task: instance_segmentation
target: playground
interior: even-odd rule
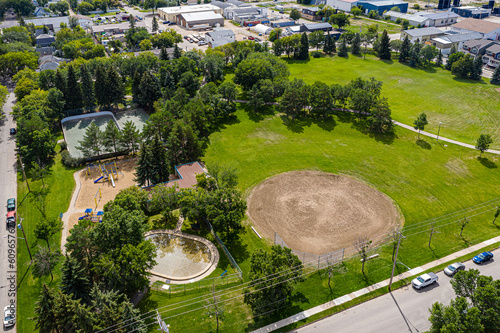
[[[94,222],[99,220],[97,216],[98,212],[102,211],[105,204],[114,199],[117,194],[122,190],[135,185],[134,176],[136,160],[126,160],[128,161],[108,162],[101,164],[96,164],[88,166],[79,173],[79,178],[81,185],[75,204],[75,209],[78,213],[71,214],[68,221],[68,230],[78,223],[79,219],[87,214],[89,219],[94,219]],[[91,208],[92,212],[82,213]]]

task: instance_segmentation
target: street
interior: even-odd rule
[[[455,295],[448,277],[442,272],[437,273],[439,279],[437,283],[419,291],[413,289],[410,285],[390,293],[358,305],[309,325],[292,331],[298,333],[325,332],[357,333],[384,332],[388,333],[395,332],[422,332],[431,328],[428,319],[430,315],[429,308],[436,302],[448,303]],[[495,280],[500,278],[500,270],[499,265],[494,259],[482,265],[476,265],[471,260],[464,262],[466,269],[473,268],[480,270],[482,275],[492,276]],[[500,250],[493,251],[495,256],[500,256]]]
[[[15,127],[14,123],[10,114],[15,98],[12,89],[8,89],[11,93],[8,98],[3,110],[7,117],[0,126],[0,182],[2,190],[0,192],[0,213],[3,227],[0,228],[0,305],[3,318],[3,309],[8,305],[16,301],[17,288],[16,271],[16,228],[6,229],[7,198],[17,198],[16,167],[15,142],[15,136],[10,134],[10,128]],[[16,326],[6,329],[2,326],[4,331],[16,332]]]

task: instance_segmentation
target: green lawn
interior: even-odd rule
[[[382,95],[388,98],[392,111],[393,118],[406,124],[413,124],[414,119],[422,112],[426,112],[429,123],[425,130],[433,133],[437,133],[440,121],[442,124],[440,135],[474,145],[481,132],[492,135],[494,142],[491,148],[500,148],[500,94],[497,86],[488,84],[489,80],[485,79],[478,81],[455,79],[448,70],[431,67],[426,69],[420,68],[411,68],[396,61],[383,62],[372,56],[367,56],[365,61],[360,57],[349,55],[348,59],[337,57],[313,58],[306,62],[289,60],[291,76],[304,79],[308,83],[320,81],[330,84],[336,83],[345,84],[357,77],[367,78],[373,77],[383,82]]]
[[[252,187],[270,176],[292,170],[308,169],[345,174],[360,179],[385,193],[398,203],[405,218],[405,233],[408,237],[402,243],[399,256],[400,261],[410,267],[415,267],[492,237],[500,233],[500,229],[491,224],[493,205],[473,211],[469,210],[439,222],[439,232],[433,236],[431,249],[428,245],[428,224],[420,222],[462,210],[500,196],[500,189],[494,186],[500,179],[498,168],[500,158],[487,154],[485,160],[478,160],[476,151],[451,145],[444,147],[432,139],[417,140],[415,133],[398,128],[394,138],[373,137],[358,130],[349,115],[335,116],[328,121],[303,120],[292,123],[284,120],[278,115],[269,115],[265,117],[251,117],[239,107],[236,121],[210,136],[210,144],[206,151],[204,162],[216,161],[236,167],[239,172],[239,188],[248,194]],[[359,260],[346,261],[343,274],[335,274],[332,280],[332,289],[328,288],[326,272],[316,272],[306,275],[304,281],[298,284],[291,301],[265,318],[253,318],[251,311],[242,301],[241,289],[227,291],[223,298],[228,300],[229,312],[221,328],[223,332],[249,331],[385,279],[391,275],[391,247],[387,246],[376,250],[381,256],[366,263],[366,276],[361,274]],[[215,321],[206,317],[202,301],[206,291],[174,295],[151,291],[141,305],[141,310],[146,312],[157,307],[165,307],[162,316],[174,328],[183,332],[210,331],[215,330]],[[240,243],[250,253],[262,243],[248,228]],[[464,231],[463,238],[459,237],[459,224],[454,220],[461,219],[465,214],[471,221]],[[244,272],[249,270],[248,254],[238,259]],[[406,270],[403,265],[397,265],[398,274]],[[150,333],[158,328],[151,324]]]
[[[60,155],[56,156],[55,163],[50,169],[49,173],[44,180],[46,189],[42,190],[42,180],[34,181],[28,179],[32,193],[28,193],[26,183],[23,178],[22,173],[18,173],[18,217],[23,218],[23,225],[32,255],[38,251],[37,245],[46,246],[46,242],[35,238],[34,233],[35,223],[45,215],[48,218],[58,218],[59,214],[67,211],[72,193],[75,186],[73,177],[74,169],[68,169],[61,164]],[[30,333],[35,331],[34,310],[42,285],[47,284],[52,288],[57,287],[60,281],[61,270],[61,263],[53,270],[54,281],[48,276],[41,278],[34,278],[31,273],[29,255],[24,240],[18,239],[17,253],[18,289],[18,310],[17,331]],[[51,250],[60,250],[61,232],[51,238],[50,243]],[[18,229],[17,233],[19,237],[23,237],[22,231]]]
[[[368,19],[364,17],[360,17],[356,18],[350,18],[350,25],[343,28],[345,30],[351,31],[355,33],[359,33],[361,28],[361,33],[368,33],[368,26],[373,25],[378,25],[378,32],[381,33],[385,30],[390,34],[400,33],[402,27],[398,25],[388,23],[383,21],[375,20]]]

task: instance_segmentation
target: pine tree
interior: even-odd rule
[[[74,66],[69,64],[67,75],[67,91],[66,89],[67,94],[65,95],[66,99],[66,105],[67,109],[73,110],[74,109],[78,109],[82,107],[82,95],[81,88],[76,75]]]
[[[68,295],[72,295],[72,298],[76,300],[79,299],[86,299],[88,295],[90,289],[90,285],[89,280],[85,273],[85,271],[81,264],[74,258],[66,254],[66,258],[62,266],[61,285],[61,290],[64,294]]]
[[[195,161],[202,155],[197,137],[191,126],[185,124],[180,121],[176,121],[173,125],[167,144],[167,158],[170,163],[172,168],[176,165]]]
[[[97,103],[98,105],[103,106],[107,106],[110,104],[109,101],[109,97],[107,93],[107,86],[106,73],[103,67],[99,65],[96,69],[95,74],[95,80],[94,87]]]
[[[180,49],[176,43],[174,47],[173,58],[176,59],[177,59],[181,57],[182,55],[182,53]]]
[[[82,152],[85,157],[90,157],[97,156],[101,155],[102,150],[101,146],[102,140],[102,133],[98,126],[97,126],[95,122],[92,122],[85,132],[83,139],[79,142],[79,146],[75,147]]]
[[[164,93],[164,97],[167,99],[170,99],[174,94],[176,89],[174,77],[169,73],[171,72],[167,72],[165,75],[165,78],[163,84]]]
[[[139,103],[145,107],[145,109],[149,110],[153,109],[153,105],[155,101],[156,101],[162,97],[161,88],[158,78],[150,72],[146,71],[143,75],[139,86],[140,94]]]
[[[299,61],[300,60],[305,60],[309,59],[309,44],[307,34],[304,32],[301,37],[300,48],[298,56]]]
[[[103,133],[102,134],[102,144],[106,150],[106,151],[115,153],[120,150],[120,132],[114,120],[109,120]]]
[[[66,79],[62,73],[61,70],[58,69],[56,72],[54,79],[54,86],[63,93],[63,95],[65,98],[66,100]]]
[[[139,101],[141,97],[140,96],[141,92],[139,87],[141,82],[141,75],[136,71],[135,70],[132,82],[132,90],[131,88],[132,96],[133,100],[137,102]]]
[[[343,57],[348,57],[348,50],[347,45],[346,38],[341,38],[341,42],[339,47],[338,56]]]
[[[331,37],[328,32],[328,34],[325,39],[323,47],[323,52],[328,54],[331,53],[330,48],[330,41]]]
[[[378,55],[379,53],[379,58],[383,60],[390,60],[391,58],[390,45],[390,40],[388,36],[388,34],[386,30],[384,30],[381,38]]]
[[[480,80],[482,75],[483,69],[483,63],[482,58],[479,54],[474,60],[472,70],[470,76],[471,79],[476,80]]]
[[[80,69],[81,85],[83,105],[85,108],[92,109],[96,104],[94,89],[94,83],[87,65],[82,65]]]
[[[157,134],[155,136],[151,145],[151,153],[154,157],[153,164],[153,171],[154,177],[152,182],[156,184],[168,181],[169,179],[169,166],[167,162],[166,151]]]
[[[57,331],[57,323],[55,309],[55,298],[54,291],[45,284],[44,283],[38,300],[34,309],[35,315],[36,324],[35,328],[42,332],[50,332]]]
[[[418,38],[412,46],[411,45],[410,53],[409,66],[414,67],[418,66],[420,63],[420,57],[421,43],[420,45]]]
[[[409,58],[411,45],[408,36],[406,36],[403,41],[399,55],[399,62],[407,62]]]
[[[120,144],[128,149],[130,152],[135,153],[137,146],[138,146],[140,133],[133,122],[131,121],[127,121],[124,125],[121,132],[120,139]]]
[[[119,103],[123,102],[125,95],[125,87],[122,79],[118,73],[114,66],[109,66],[107,73],[107,90],[109,98],[109,104],[115,104],[116,108]]]
[[[490,81],[491,84],[499,85],[500,83],[500,66],[497,66],[494,72]]]
[[[450,50],[449,56],[455,53],[457,53],[457,50],[456,45],[452,45],[451,49]]]
[[[152,32],[154,32],[158,31],[158,22],[155,16],[153,17],[152,26]]]
[[[160,60],[170,60],[170,59],[167,49],[164,47],[162,47],[160,53],[160,57],[159,55]]]
[[[351,46],[351,53],[354,55],[360,55],[361,37],[359,33],[356,33],[353,39]]]
[[[148,144],[143,143],[141,147],[139,160],[137,165],[135,174],[136,178],[134,180],[141,186],[149,186],[154,183],[150,182],[154,177],[154,161],[155,157],[152,155],[151,150]]]
[[[441,66],[443,62],[443,56],[441,51],[440,49],[437,57],[436,64],[438,67],[442,67]]]

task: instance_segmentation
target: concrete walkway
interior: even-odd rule
[[[270,332],[284,327],[341,304],[345,303],[370,292],[387,286],[389,285],[389,279],[388,279],[375,284],[335,299],[307,310],[301,312],[297,314],[274,323],[261,328],[252,332],[253,333],[261,333]],[[490,239],[444,257],[412,269],[407,272],[402,273],[394,277],[393,282],[408,278],[430,269],[434,267],[453,260],[476,251],[480,249],[498,242],[500,242],[500,236]]]
[[[61,252],[65,255],[65,248],[66,240],[69,235],[68,233],[68,229],[69,217],[73,214],[79,212],[84,212],[83,209],[78,210],[74,207],[79,194],[81,187],[80,174],[85,168],[82,169],[77,171],[73,175],[75,180],[76,186],[72,196],[70,204],[68,210],[64,213],[62,218],[63,226],[61,241]]]

